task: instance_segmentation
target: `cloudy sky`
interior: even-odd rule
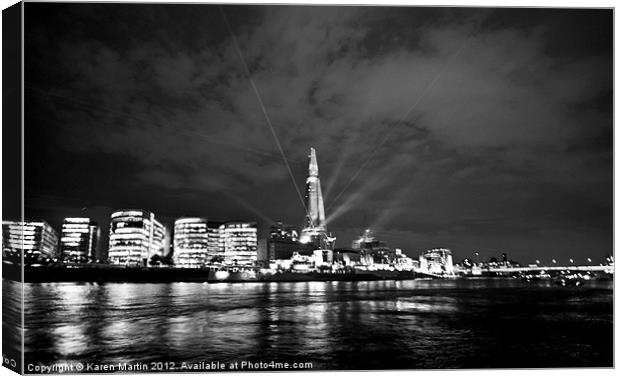
[[[150,209],[167,224],[182,216],[205,216],[215,220],[242,219],[259,221],[262,236],[272,220],[301,225],[305,213],[244,67],[244,59],[298,185],[303,191],[309,146],[316,148],[330,229],[338,237],[337,246],[345,246],[368,226],[382,239],[414,256],[428,247],[451,247],[458,261],[478,250],[484,259],[507,251],[510,258],[526,263],[536,259],[601,258],[612,251],[613,192],[612,187],[612,10],[262,6],[71,4],[25,4],[26,217],[47,219],[58,230],[63,217],[81,215],[95,217],[107,232],[110,212],[121,207]]]

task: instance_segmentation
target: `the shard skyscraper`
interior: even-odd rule
[[[329,246],[329,243],[333,243],[333,239],[327,235],[324,204],[323,199],[318,171],[318,165],[316,157],[316,153],[314,148],[310,148],[309,163],[309,172],[306,181],[306,205],[307,211],[305,220],[302,228],[300,240],[305,243],[313,242],[318,246],[322,248]]]

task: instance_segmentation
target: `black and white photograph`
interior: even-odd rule
[[[25,2],[3,9],[2,224],[2,365],[19,374],[266,372],[597,368],[614,368],[614,8],[373,5],[98,2]]]

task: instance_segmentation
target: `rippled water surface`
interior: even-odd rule
[[[612,282],[593,282],[586,286],[575,288],[559,287],[549,283],[529,284],[516,280],[425,280],[403,281],[216,284],[196,283],[148,284],[90,284],[58,283],[25,285],[25,341],[26,363],[46,363],[69,360],[101,362],[202,361],[267,361],[312,362],[315,369],[447,368],[613,366],[613,297]],[[18,294],[19,285],[4,281],[4,296]]]

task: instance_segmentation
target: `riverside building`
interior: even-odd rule
[[[2,221],[3,243],[3,257],[21,262],[21,253],[23,250],[24,260],[26,264],[36,263],[46,259],[53,259],[57,257],[58,243],[58,236],[56,231],[45,221],[31,221],[27,222],[11,221]]]
[[[108,257],[111,264],[119,264],[141,266],[147,266],[149,260],[155,255],[162,257],[164,256],[165,227],[155,219],[155,215],[149,211],[141,210],[121,210],[111,214],[109,245]]]
[[[64,262],[83,262],[97,259],[97,254],[98,242],[100,238],[100,230],[98,225],[89,218],[65,218],[62,225],[61,236],[60,255]]]
[[[208,264],[220,264],[232,266],[256,266],[258,255],[257,225],[253,222],[234,221],[228,222],[212,222],[204,218],[181,218],[175,221],[173,242],[174,246],[173,258],[175,266],[186,268],[198,268]]]
[[[209,221],[207,224],[207,229],[208,241],[207,250],[209,261],[212,263],[222,263],[224,259],[224,239],[223,235],[224,231],[224,223],[222,222]]]
[[[209,233],[208,232],[208,222],[206,218],[180,218],[175,221],[174,226],[174,238],[173,236],[174,252],[173,257],[175,266],[187,268],[198,268],[203,266],[208,260]]]
[[[258,241],[257,236],[257,224],[254,222],[231,221],[225,223],[220,226],[223,246],[223,263],[227,265],[242,266],[255,266],[257,262]]]
[[[360,251],[362,262],[367,265],[380,264],[393,264],[397,258],[396,250],[391,248],[384,242],[376,239],[372,230],[366,229],[360,237],[360,238],[353,240],[351,249]]]
[[[454,269],[451,250],[442,248],[436,248],[425,251],[422,255],[419,256],[419,267],[421,272],[426,272],[434,274],[454,274]]]
[[[268,260],[286,260],[291,258],[295,252],[296,252],[302,255],[311,255],[316,248],[313,243],[300,243],[297,229],[291,226],[284,225],[282,222],[278,221],[270,227],[270,234],[266,244],[266,255]]]
[[[174,248],[174,253],[173,257],[175,266],[180,267],[198,268],[210,263],[221,263],[224,258],[224,247],[222,233],[223,231],[222,222],[218,222],[210,221],[206,218],[181,218],[175,221],[173,242]]]

